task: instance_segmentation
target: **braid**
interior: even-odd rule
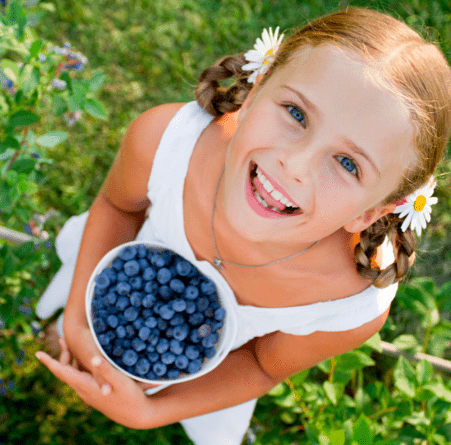
[[[415,251],[416,241],[414,234],[409,227],[404,233],[401,229],[402,221],[394,214],[388,214],[377,221],[360,234],[360,241],[355,248],[355,257],[357,264],[357,271],[363,278],[372,280],[375,287],[384,288],[394,283],[398,282],[405,277],[411,265],[410,260]],[[377,248],[383,243],[386,236],[393,245],[395,250],[395,261],[383,270],[378,266],[373,266],[371,260],[376,253]]]
[[[242,66],[249,62],[244,59],[244,53],[233,56],[226,56],[219,59],[211,66],[205,69],[201,74],[195,92],[195,97],[199,105],[215,117],[238,110],[244,101],[253,85],[248,83],[247,79],[251,73],[242,70]],[[226,79],[234,75],[237,79],[235,84],[228,88],[221,87],[218,81]]]

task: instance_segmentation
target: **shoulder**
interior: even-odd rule
[[[128,212],[138,212],[148,207],[150,202],[147,196],[147,187],[155,155],[164,132],[171,120],[185,103],[171,103],[154,107],[141,114],[128,127],[121,142],[119,151],[115,159],[101,190],[104,197],[118,209]]]
[[[279,331],[255,339],[249,344],[261,368],[275,383],[281,382],[292,375],[301,371],[312,367],[325,360],[352,350],[364,343],[382,328],[389,314],[389,308],[387,311],[373,320],[357,328],[346,331],[332,332],[317,331],[309,335],[304,336],[287,334]]]

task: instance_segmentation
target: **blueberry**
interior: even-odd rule
[[[184,315],[178,314],[171,318],[169,322],[171,326],[176,326],[181,324],[184,323],[185,320],[183,316]]]
[[[133,306],[137,307],[141,306],[142,302],[142,294],[139,292],[135,291],[131,293],[130,298],[130,302]]]
[[[212,307],[208,307],[204,312],[205,317],[212,318],[214,315],[214,311]]]
[[[163,376],[167,371],[167,367],[165,364],[158,362],[154,364],[152,368],[153,372],[158,376]]]
[[[124,270],[121,270],[117,275],[117,281],[120,282],[128,282],[129,278],[129,276],[122,271]]]
[[[138,290],[142,289],[143,283],[143,281],[141,277],[138,276],[131,278],[129,282],[133,290],[134,289]]]
[[[145,308],[147,309],[143,309],[141,313],[144,319],[146,319],[152,316],[153,315],[153,311],[151,309]]]
[[[203,322],[204,318],[203,314],[197,312],[189,316],[189,322],[191,326],[197,326],[201,324]]]
[[[189,314],[193,314],[196,310],[196,306],[194,302],[195,301],[186,301],[186,307],[185,312]]]
[[[146,308],[150,308],[154,305],[156,301],[156,297],[152,294],[147,294],[142,300],[142,306]]]
[[[156,374],[154,372],[150,371],[146,374],[146,379],[151,380],[156,380],[157,378]]]
[[[118,257],[114,259],[112,263],[112,267],[118,272],[122,270],[123,268],[124,261],[120,258]]]
[[[134,329],[133,325],[126,325],[125,327],[126,333],[129,338],[134,338],[135,336],[135,327]]]
[[[131,306],[132,307],[128,307],[124,312],[124,316],[127,321],[133,321],[137,318],[139,313],[137,309],[135,307]]]
[[[185,354],[186,355],[188,359],[193,360],[198,358],[199,356],[199,350],[196,346],[192,345],[190,345],[186,347]]]
[[[198,332],[199,336],[203,338],[207,337],[211,332],[211,328],[210,326],[206,324],[203,324],[199,327]]]
[[[189,300],[193,300],[197,298],[199,294],[199,292],[198,288],[192,285],[190,285],[186,287],[184,297]]]
[[[168,371],[167,375],[168,379],[175,380],[180,376],[180,371],[175,369],[172,369]]]
[[[206,310],[207,309],[209,305],[209,301],[207,298],[203,297],[199,298],[198,298],[196,302],[197,308],[201,312]]]
[[[116,307],[119,311],[123,311],[128,305],[129,307],[129,300],[127,297],[123,296],[122,296],[120,297],[119,297],[116,303]]]
[[[149,267],[145,268],[142,276],[145,281],[149,281],[153,280],[156,276],[156,274],[155,270],[151,267],[147,266]]]
[[[144,288],[145,293],[150,294],[155,294],[158,292],[159,286],[155,281],[149,281],[145,283]]]
[[[133,366],[137,361],[138,359],[138,355],[135,350],[129,349],[127,350],[126,350],[122,356],[122,362],[127,366]]]
[[[188,369],[188,373],[193,374],[198,373],[202,366],[202,361],[199,359],[195,359],[189,363]]]
[[[191,341],[191,342],[195,343],[199,343],[202,339],[199,335],[197,329],[191,331],[189,336]]]
[[[225,309],[221,308],[215,310],[214,317],[217,321],[220,321],[224,319],[226,313]]]
[[[99,297],[95,296],[97,297],[94,297],[91,304],[94,309],[98,309],[102,307],[103,307],[103,299]]]
[[[116,303],[117,299],[117,294],[113,292],[110,292],[106,294],[104,298],[105,298],[104,302],[105,302],[109,305],[113,305]]]
[[[139,317],[133,321],[133,326],[138,330],[142,328],[144,324],[144,321],[142,317]]]
[[[130,277],[135,276],[139,274],[140,268],[139,263],[135,260],[129,260],[131,261],[127,261],[124,265],[124,273],[128,275]]]
[[[150,363],[147,359],[143,358],[141,358],[136,364],[135,370],[136,374],[140,375],[141,376],[146,375],[150,368]]]
[[[216,287],[214,283],[209,279],[204,279],[204,280],[201,284],[200,289],[201,287],[201,292],[206,295],[213,295],[216,291]]]
[[[157,274],[157,281],[161,284],[165,284],[169,282],[171,280],[172,276],[170,270],[164,267],[161,267]]]
[[[142,271],[143,271],[147,268],[150,267],[149,263],[145,258],[141,258],[137,260],[139,264]]]
[[[154,317],[149,317],[145,320],[144,325],[150,328],[155,328],[157,325],[157,319]]]
[[[173,364],[176,358],[176,357],[173,353],[169,352],[167,352],[162,354],[161,359],[162,363],[163,363],[166,365]]]
[[[172,309],[177,312],[181,312],[185,310],[186,308],[186,301],[182,299],[177,299],[172,301]]]
[[[101,333],[105,331],[107,327],[106,326],[105,322],[100,318],[95,318],[93,322],[94,331],[97,333]]]
[[[118,283],[116,287],[116,292],[120,295],[126,295],[130,292],[131,288],[130,284],[122,281]]]
[[[167,339],[168,337],[168,339],[173,337],[173,327],[170,327],[170,328],[166,330],[165,335]]]
[[[144,326],[140,328],[138,335],[141,340],[146,341],[149,337],[151,333],[151,329],[149,327],[145,326]]]
[[[166,338],[161,338],[158,342],[156,346],[156,349],[158,353],[162,354],[168,350],[169,348],[169,340],[165,339]]]
[[[148,354],[147,353],[147,358],[148,358],[150,362],[154,363],[158,361],[160,356],[157,352],[152,352]]]
[[[116,334],[118,338],[124,338],[126,335],[126,331],[124,326],[121,325],[116,328]]]
[[[103,271],[95,278],[95,282],[99,288],[104,289],[108,287],[111,283],[111,281],[110,279],[104,271]]]
[[[173,334],[175,339],[182,341],[188,336],[189,332],[189,328],[187,324],[181,324],[183,325],[179,325],[174,328],[174,332]]]
[[[174,278],[169,282],[169,286],[174,292],[182,294],[185,288],[185,287],[184,283],[180,280],[176,278]]]
[[[159,254],[152,254],[150,258],[151,263],[158,268],[161,268],[165,266],[165,261],[163,257]]]
[[[175,339],[174,339],[170,341],[170,351],[176,355],[178,356],[179,355],[183,353],[183,350],[184,348],[181,342]]]
[[[112,352],[112,354],[116,357],[121,357],[124,351],[122,347],[120,346],[115,346]]]
[[[107,319],[107,322],[110,327],[115,328],[118,326],[118,318],[114,315],[109,315]]]
[[[191,273],[192,267],[190,263],[188,261],[184,260],[179,260],[176,265],[176,269],[179,275],[183,276],[187,276]]]
[[[186,356],[182,354],[177,357],[175,361],[175,366],[180,369],[184,369],[188,366],[189,362],[188,358]]]
[[[107,334],[101,333],[103,334],[99,334],[97,338],[98,338],[99,343],[103,346],[108,345],[109,343],[109,338],[105,335]]]
[[[119,256],[122,260],[127,261],[131,260],[136,257],[137,251],[138,250],[134,247],[132,246],[127,246],[120,251]]]
[[[219,335],[216,333],[212,333],[207,336],[208,337],[203,338],[202,342],[202,346],[205,348],[209,348],[213,346],[218,340],[219,339]]]
[[[137,251],[137,257],[141,259],[148,257],[147,256],[147,249],[145,245],[143,244],[139,244],[135,246]]]
[[[213,346],[209,348],[207,348],[204,350],[204,354],[206,358],[212,358],[215,354],[216,352],[216,348]]]
[[[159,340],[159,334],[155,332],[153,333],[152,333],[148,340],[148,344],[149,342],[152,346],[156,346]]]
[[[171,319],[174,315],[175,312],[174,311],[169,305],[163,305],[161,308],[159,313],[162,318],[166,320],[167,320]]]
[[[212,327],[212,331],[214,332],[220,329],[223,325],[223,321],[219,321],[217,322],[213,322]]]
[[[103,295],[107,292],[108,288],[102,288],[97,285],[96,285],[94,289],[95,294],[99,295]]]
[[[105,269],[104,269],[103,273],[109,278],[111,282],[113,282],[117,280],[117,271],[110,267],[109,267]]]
[[[130,348],[131,346],[131,341],[128,339],[123,339],[122,342],[122,346],[125,348]]]
[[[139,338],[133,338],[132,342],[131,340],[132,347],[136,352],[140,352],[146,349],[146,344]]]
[[[162,298],[167,301],[168,300],[172,297],[172,291],[169,286],[165,285],[162,285],[159,289],[159,293]]]

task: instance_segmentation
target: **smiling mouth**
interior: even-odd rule
[[[259,202],[261,204],[265,207],[270,210],[278,213],[282,215],[299,215],[303,213],[302,209],[295,206],[287,205],[287,198],[282,195],[282,198],[278,199],[269,194],[269,193],[266,189],[266,193],[271,197],[273,201],[277,201],[277,207],[267,202],[264,197],[263,198],[257,189],[255,183],[255,179],[258,175],[258,165],[251,161],[250,168],[250,178],[253,191],[254,195]],[[281,202],[280,200],[284,201],[286,202]]]

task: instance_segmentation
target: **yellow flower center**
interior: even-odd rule
[[[266,52],[264,57],[266,57],[270,55],[273,55],[273,48],[271,48]]]
[[[418,211],[418,212],[423,210],[425,206],[427,201],[425,197],[421,195],[417,197],[414,203],[414,210]]]

